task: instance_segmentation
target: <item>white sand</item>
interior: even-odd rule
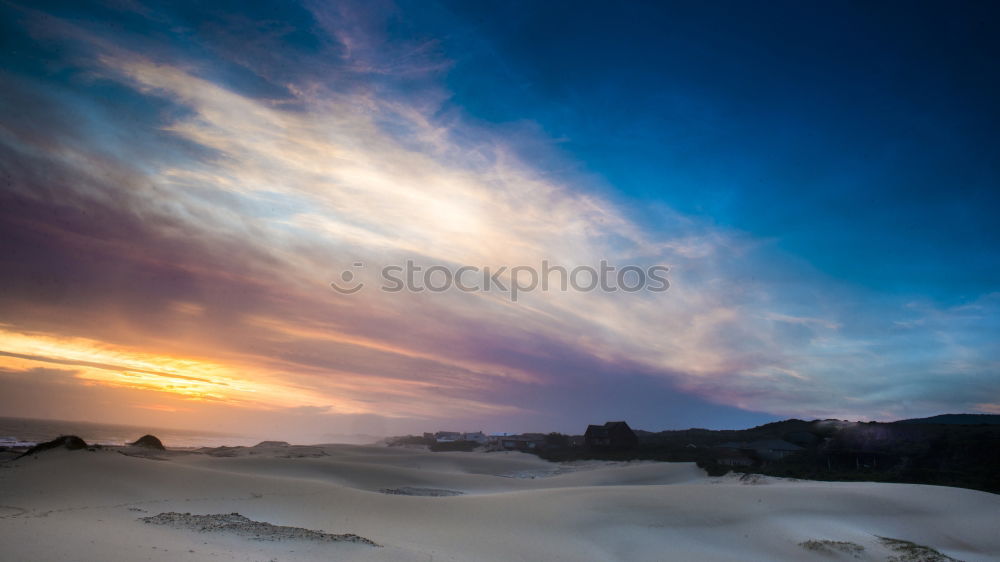
[[[1000,559],[1000,495],[951,488],[896,484],[803,482],[769,479],[752,486],[733,478],[708,478],[691,463],[583,463],[565,468],[522,453],[432,453],[410,449],[335,445],[307,448],[272,447],[234,450],[229,457],[169,452],[156,459],[125,456],[116,451],[52,451],[0,465],[0,561],[68,560],[87,561],[144,560],[393,560],[530,561],[557,560],[856,560],[851,554],[811,552],[798,544],[809,539],[847,541],[863,546],[861,560],[885,560],[893,554],[875,536],[907,539],[966,561]],[[198,531],[143,523],[138,518],[162,513],[225,514],[236,512],[256,521],[339,534],[354,533],[384,546],[302,540],[263,541],[235,533]],[[408,488],[448,490],[464,493],[453,497],[393,495],[378,490]]]

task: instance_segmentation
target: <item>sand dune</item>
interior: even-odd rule
[[[930,546],[949,556],[968,561],[1000,559],[1000,496],[961,489],[897,484],[800,482],[766,478],[752,485],[733,477],[710,478],[688,463],[586,463],[555,465],[522,453],[430,453],[412,449],[337,445],[294,447],[269,445],[224,450],[226,456],[173,451],[100,450],[52,451],[0,465],[0,560],[566,560],[888,560],[901,546],[878,539],[885,536]],[[221,520],[251,525],[245,533],[145,523],[140,519],[205,521],[182,514],[227,516]],[[354,534],[380,545],[308,538]],[[458,492],[462,495],[389,493],[385,490],[433,490]],[[269,529],[260,541],[253,533],[257,528]]]

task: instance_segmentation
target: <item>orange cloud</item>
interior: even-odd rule
[[[116,346],[103,342],[82,338],[70,338],[41,334],[26,334],[0,328],[0,367],[21,370],[47,363],[75,366],[76,377],[84,381],[111,386],[125,387],[169,393],[191,400],[211,400],[237,405],[250,405],[264,408],[327,405],[331,398],[270,381],[266,376],[257,376],[244,370],[198,358],[168,356]],[[353,408],[347,403],[338,406],[344,411],[352,412]]]

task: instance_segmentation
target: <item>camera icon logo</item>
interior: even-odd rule
[[[354,283],[355,275],[351,270],[344,270],[340,275],[340,279],[343,284],[339,283],[336,281],[331,282],[330,285],[334,290],[341,294],[350,295],[356,293],[364,287],[364,283],[360,282]],[[354,262],[351,268],[364,268],[364,263],[360,262]]]

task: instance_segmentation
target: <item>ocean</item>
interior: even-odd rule
[[[233,434],[195,430],[174,429],[93,423],[89,422],[0,417],[0,446],[29,446],[68,434],[79,436],[89,444],[122,445],[135,440],[146,434],[156,435],[168,448],[188,448],[211,447],[226,445],[252,445],[259,441],[249,437]]]

